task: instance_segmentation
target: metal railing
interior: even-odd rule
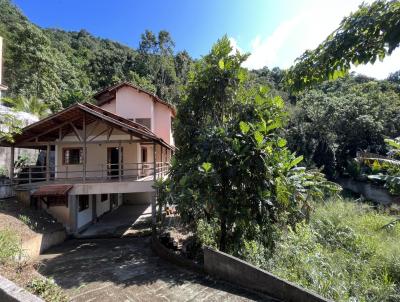
[[[23,184],[44,181],[90,181],[115,181],[138,180],[146,179],[150,180],[154,179],[154,172],[157,179],[163,177],[168,173],[170,164],[167,162],[145,163],[124,163],[119,166],[119,164],[106,164],[86,165],[86,167],[80,163],[79,165],[41,166],[31,165],[20,168],[13,173],[13,184]]]

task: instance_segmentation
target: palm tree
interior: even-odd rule
[[[3,104],[9,107],[18,112],[26,112],[36,116],[41,119],[45,117],[51,113],[49,108],[47,104],[42,100],[36,97],[24,98],[26,97],[18,97],[16,98],[3,98],[2,100]]]

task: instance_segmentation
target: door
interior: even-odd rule
[[[122,170],[123,170],[123,166],[119,167],[120,159],[120,153],[121,155],[121,164],[123,161],[123,149],[121,146],[121,153],[118,147],[111,147],[107,148],[107,158],[108,176],[111,178],[118,178],[119,176],[119,171],[121,167],[121,176],[123,175]]]
[[[142,171],[142,175],[145,176],[149,175],[149,170],[150,168],[148,164],[148,148],[144,146],[141,146],[141,155]]]

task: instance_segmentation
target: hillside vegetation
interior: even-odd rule
[[[13,97],[21,96],[29,98],[36,97],[45,101],[54,111],[78,101],[88,100],[94,92],[120,81],[130,81],[150,91],[171,102],[176,102],[180,94],[180,86],[185,83],[186,76],[192,60],[186,51],[175,53],[174,48],[174,43],[168,32],[160,31],[157,36],[147,30],[143,35],[139,46],[136,50],[113,41],[106,39],[97,38],[84,30],[77,32],[68,32],[56,29],[42,29],[32,23],[8,0],[0,0],[0,35],[5,39],[4,60],[4,81],[9,87],[8,96]]]

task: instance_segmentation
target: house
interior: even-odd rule
[[[17,196],[20,200],[44,209],[64,225],[69,233],[79,233],[106,213],[114,210],[125,203],[152,203],[153,220],[155,217],[155,194],[153,186],[157,178],[164,177],[168,170],[169,163],[174,147],[171,124],[175,115],[175,108],[156,96],[129,83],[122,83],[97,93],[94,97],[98,104],[78,103],[22,129],[22,133],[14,136],[15,142],[0,141],[0,145],[10,147],[12,155],[16,147],[44,150],[46,155],[43,165],[25,167],[18,170],[13,166],[14,160],[10,160],[10,171],[14,171],[13,176]]]

